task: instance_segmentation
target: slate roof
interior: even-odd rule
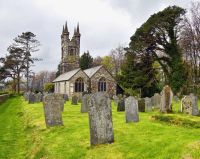
[[[102,66],[98,66],[84,70],[84,71],[88,76],[90,78],[103,66],[101,65]]]
[[[60,75],[61,76],[59,76],[54,80],[52,81],[54,82],[63,81],[67,81],[71,79],[69,78],[72,78],[75,74],[81,70],[80,68],[73,70]],[[90,78],[103,66],[101,65],[102,66],[98,66],[88,69],[82,71],[85,73],[86,73],[86,75]]]
[[[67,81],[68,80],[72,77],[79,71],[82,69],[79,68],[74,70],[73,70],[60,75],[60,76],[57,77],[53,82],[63,81]]]

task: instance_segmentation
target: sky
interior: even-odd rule
[[[7,47],[14,41],[12,40],[23,32],[30,31],[34,33],[41,44],[39,51],[32,54],[33,57],[41,58],[44,60],[34,63],[36,64],[32,68],[33,71],[38,72],[43,70],[56,71],[58,65],[61,59],[61,41],[60,36],[62,31],[62,27],[65,23],[67,21],[70,34],[72,37],[74,28],[79,22],[81,37],[81,48],[80,54],[88,50],[93,57],[108,55],[110,51],[120,45],[126,46],[130,43],[130,38],[139,27],[153,14],[164,9],[170,5],[177,5],[184,8],[189,8],[191,0],[16,0],[0,0],[0,58],[7,54]]]

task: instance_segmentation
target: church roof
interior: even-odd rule
[[[73,70],[60,75],[60,76],[57,77],[53,82],[63,81],[67,81],[68,80],[72,77],[78,72],[82,69],[79,68],[74,70]]]
[[[52,82],[66,81],[70,80],[75,74],[81,70],[81,68],[79,68],[74,70],[73,70],[60,75],[61,76],[59,76]],[[83,71],[90,79],[102,66],[103,65],[99,66],[98,66],[84,70]]]
[[[84,70],[84,71],[88,76],[90,78],[103,66],[101,65],[99,66],[98,66]]]

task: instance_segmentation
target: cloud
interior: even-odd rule
[[[6,55],[6,48],[12,43],[12,39],[23,32],[27,31],[31,31],[37,35],[37,39],[42,43],[40,50],[33,55],[43,59],[43,61],[37,62],[33,68],[33,70],[37,72],[41,70],[56,70],[61,58],[61,52],[60,35],[62,30],[62,26],[67,19],[68,25],[71,37],[73,34],[73,29],[79,21],[81,36],[81,54],[85,51],[89,50],[92,56],[102,56],[108,54],[111,49],[117,47],[119,43],[128,44],[130,39],[137,27],[138,27],[147,20],[150,15],[170,5],[178,4],[186,8],[189,4],[188,0],[170,0],[166,1],[160,0],[89,0],[24,0],[18,0],[17,3],[13,0],[5,0],[7,1],[0,0],[0,19],[1,23],[0,36],[1,37],[0,44],[0,57]]]

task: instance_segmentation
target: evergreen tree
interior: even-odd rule
[[[152,57],[153,61],[158,61],[162,68],[166,76],[166,84],[170,85],[176,94],[184,84],[186,80],[185,68],[182,59],[182,54],[178,44],[179,33],[180,31],[179,25],[182,20],[182,16],[185,14],[185,10],[179,7],[175,6],[171,6],[151,16],[141,27],[136,30],[135,34],[131,37],[131,41],[128,48],[130,52],[136,56],[139,56],[144,53],[148,52],[150,57]],[[134,58],[133,55],[129,58]]]
[[[82,56],[80,58],[80,68],[84,70],[85,69],[91,68],[93,63],[93,59],[91,55],[90,56],[89,51],[85,52],[87,53],[84,52]]]

